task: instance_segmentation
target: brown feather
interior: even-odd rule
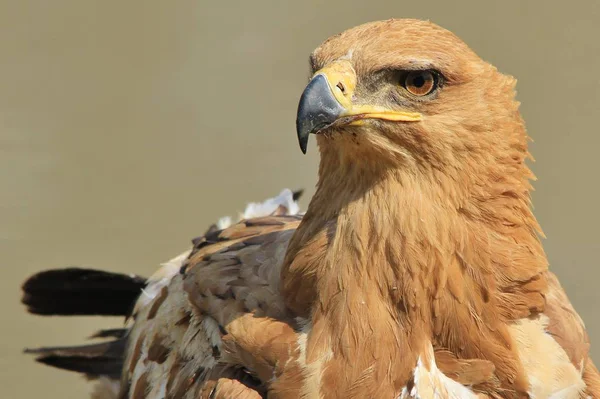
[[[290,398],[366,398],[450,397],[457,398],[600,397],[600,377],[588,356],[589,344],[583,325],[549,267],[540,239],[541,230],[531,210],[528,137],[515,100],[515,81],[478,57],[455,35],[427,21],[391,20],[362,25],[328,39],[310,56],[313,72],[343,60],[357,85],[349,101],[395,110],[403,108],[424,116],[417,124],[365,120],[359,125],[332,125],[317,136],[321,157],[317,190],[304,217],[285,216],[285,206],[269,216],[244,220],[223,230],[210,228],[204,236],[194,239],[191,253],[165,265],[148,283],[147,293],[136,304],[122,379],[121,395],[179,398],[207,397]],[[397,70],[435,69],[444,80],[436,94],[417,101],[398,86]],[[243,375],[260,380],[256,387],[244,383]]]
[[[514,98],[514,81],[480,59],[454,35],[430,23],[410,20],[394,20],[362,25],[329,39],[313,53],[312,62],[316,70],[342,57],[350,58],[359,83],[355,96],[363,102],[392,107],[389,96],[379,95],[374,72],[408,67],[425,59],[445,76],[444,86],[435,100],[411,105],[427,116],[420,124],[366,124],[356,127],[342,127],[317,137],[321,155],[318,186],[307,212],[298,225],[298,219],[273,216],[243,221],[222,231],[213,230],[197,241],[180,277],[174,278],[156,317],[165,326],[174,324],[186,314],[160,316],[173,308],[180,285],[191,304],[192,318],[179,343],[171,332],[174,350],[161,367],[172,367],[179,379],[193,377],[197,366],[209,367],[216,362],[248,369],[265,384],[271,398],[324,396],[330,398],[398,397],[405,388],[433,389],[436,383],[441,392],[467,387],[474,397],[521,398],[560,391],[573,398],[583,393],[584,380],[594,384],[593,365],[579,370],[573,365],[588,355],[583,336],[569,327],[576,319],[574,312],[557,309],[552,295],[554,287],[539,236],[542,232],[530,208],[530,180],[534,177],[527,166],[527,135]],[[219,356],[207,346],[211,334],[202,329],[209,315],[218,324]],[[191,360],[190,345],[207,352],[197,353],[203,360]],[[200,384],[219,379],[219,375],[193,380]],[[200,342],[185,341],[191,329]],[[550,369],[538,366],[543,360],[554,366]],[[427,374],[417,383],[416,372]]]
[[[126,338],[121,338],[116,340],[94,344],[77,346],[47,347],[32,349],[26,349],[25,353],[36,355],[36,361],[47,365],[66,370],[79,372],[85,374],[87,378],[94,379],[102,377],[106,377],[110,379],[118,379],[122,370],[125,353]]]

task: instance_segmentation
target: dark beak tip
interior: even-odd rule
[[[299,139],[299,145],[301,150],[303,154],[306,154],[307,151],[308,137],[307,135],[305,139]]]
[[[316,133],[325,127],[332,124],[337,120],[344,110],[334,95],[325,76],[323,75],[316,75],[309,83],[302,94],[299,103],[296,122],[297,134],[301,151],[306,154],[308,138],[311,133]]]

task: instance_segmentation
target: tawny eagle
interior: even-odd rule
[[[114,339],[83,347],[35,349],[41,362],[82,372],[99,381],[96,398],[576,398],[600,397],[600,377],[588,354],[589,344],[583,324],[548,265],[539,237],[542,232],[530,208],[531,173],[526,163],[528,137],[515,100],[515,78],[501,74],[450,32],[429,22],[401,19],[364,24],[327,39],[310,57],[313,75],[301,97],[297,117],[297,135],[303,152],[310,134],[315,134],[320,154],[317,190],[305,214],[299,215],[291,190],[251,209],[239,223],[216,226],[192,243],[194,248],[166,264],[149,279],[76,269],[41,272],[26,282],[24,301],[32,312],[47,314],[118,314],[130,316],[126,328],[99,332]]]

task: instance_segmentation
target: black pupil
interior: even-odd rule
[[[425,82],[425,77],[422,75],[418,75],[413,77],[412,82],[413,86],[420,88],[424,86]]]

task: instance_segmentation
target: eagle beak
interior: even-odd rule
[[[302,152],[306,153],[308,138],[311,133],[316,134],[328,127],[334,125],[346,125],[359,124],[362,119],[377,119],[398,122],[413,122],[422,120],[421,114],[413,112],[389,109],[379,106],[353,104],[353,97],[356,86],[356,74],[351,64],[346,60],[339,60],[316,72],[302,94],[299,104],[296,123],[298,141]]]

